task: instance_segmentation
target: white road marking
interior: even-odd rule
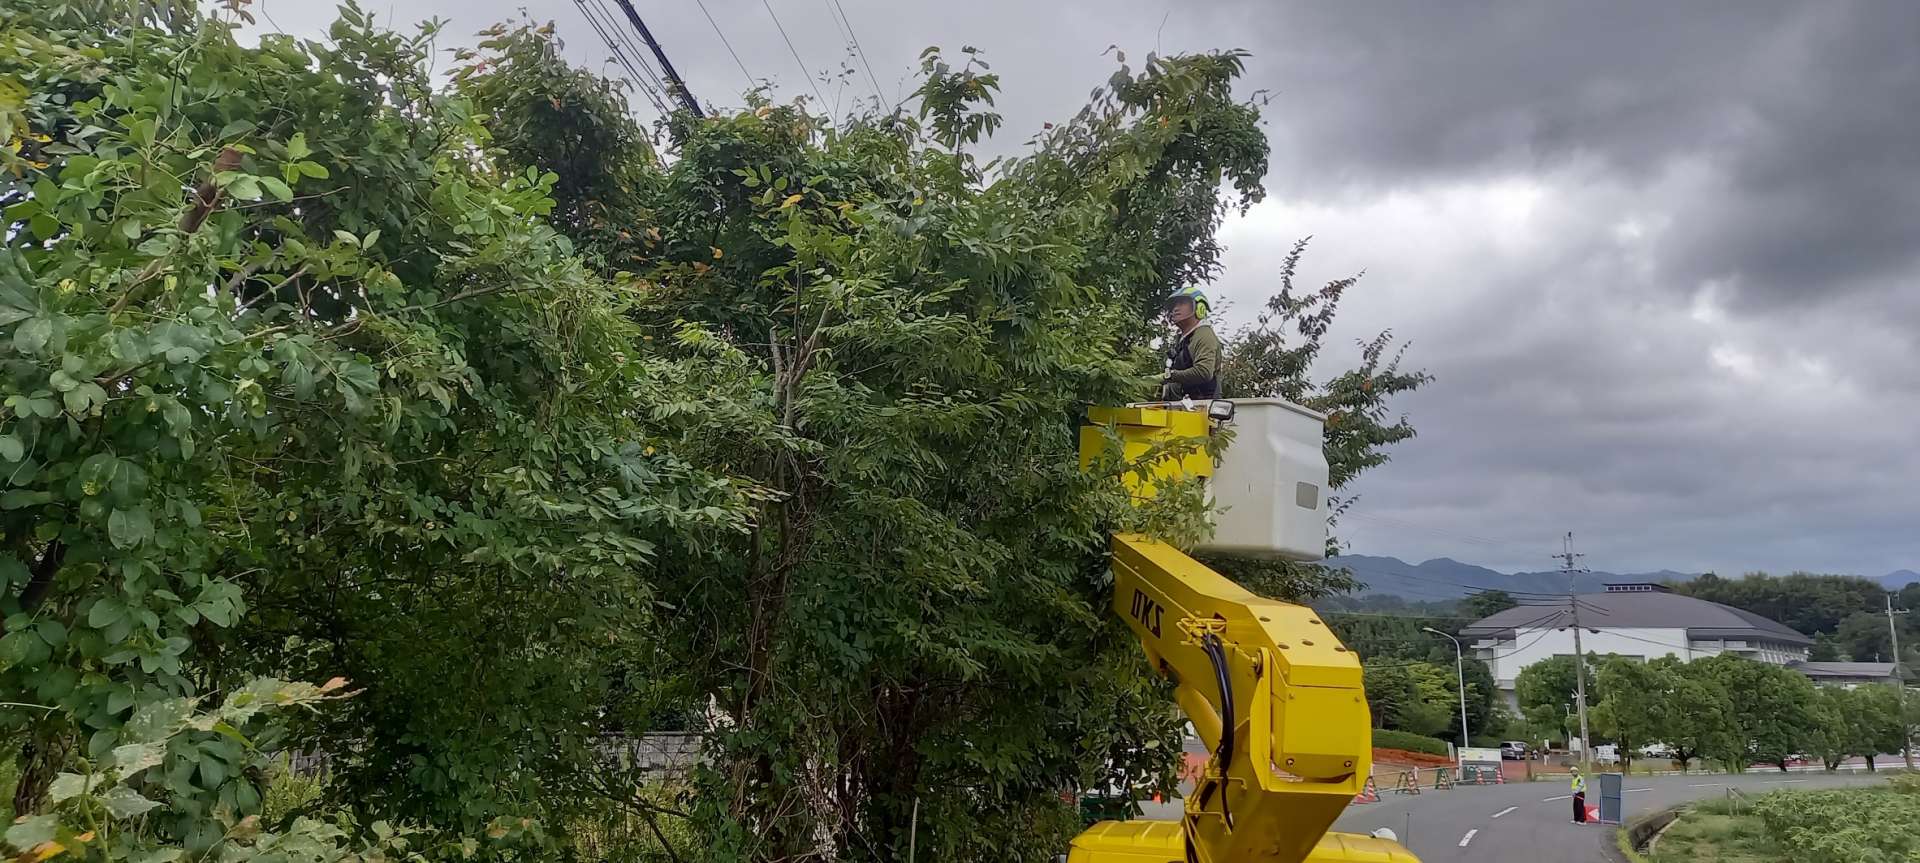
[[[1468,831],[1463,837],[1458,844],[1459,847],[1466,847],[1477,834],[1478,830],[1474,829]]]
[[[1641,788],[1639,789],[1628,789],[1622,792],[1625,793],[1635,793],[1646,792],[1654,789],[1649,788]]]
[[[1516,810],[1518,807],[1509,807],[1501,811],[1492,815],[1490,818],[1497,819]]]
[[[1693,788],[1718,787],[1724,787],[1724,783],[1709,783],[1707,784],[1691,784],[1686,787]]]
[[[1799,779],[1794,780],[1776,780],[1768,781],[1762,784],[1793,784],[1806,782],[1811,780]]]
[[[1571,794],[1562,796],[1547,798],[1542,801],[1544,803],[1548,803],[1560,801],[1572,800]]]

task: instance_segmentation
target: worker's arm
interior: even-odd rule
[[[1200,324],[1191,334],[1188,341],[1188,349],[1194,365],[1186,369],[1170,371],[1167,376],[1167,381],[1188,389],[1218,378],[1221,354],[1219,339],[1210,326]]]

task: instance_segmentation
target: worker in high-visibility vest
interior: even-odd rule
[[[1168,354],[1168,370],[1162,379],[1161,399],[1175,402],[1186,397],[1197,400],[1220,398],[1219,379],[1221,360],[1221,350],[1219,338],[1206,320],[1209,310],[1207,298],[1198,287],[1189,286],[1168,297],[1165,303],[1166,318],[1178,331]]]
[[[1572,771],[1572,778],[1571,787],[1572,791],[1573,813],[1572,823],[1585,823],[1587,814],[1585,805],[1586,793],[1586,779],[1577,766]]]

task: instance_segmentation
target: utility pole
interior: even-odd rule
[[[698,117],[704,117],[704,113],[684,81],[679,75],[654,37],[637,12],[630,0],[616,0],[629,22],[638,32],[661,66],[668,83],[674,94],[691,113]]]
[[[1893,606],[1893,594],[1889,592],[1886,598],[1886,611],[1889,627],[1894,666],[1893,670],[1898,698],[1898,707],[1902,738],[1903,757],[1906,769],[1912,770],[1914,766],[1910,729],[1907,723],[1906,708],[1906,687],[1901,669],[1901,655],[1895,615],[1908,615],[1910,610],[1904,609],[1896,610]]]
[[[1573,629],[1576,679],[1576,702],[1579,720],[1582,773],[1590,772],[1591,753],[1585,681],[1586,671],[1579,613],[1579,603],[1575,587],[1575,576],[1588,570],[1577,562],[1585,555],[1572,552],[1573,533],[1569,531],[1564,538],[1563,553],[1554,556],[1562,561],[1562,570],[1568,577],[1568,604]]]

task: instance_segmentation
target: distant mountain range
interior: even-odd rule
[[[1568,587],[1566,574],[1553,571],[1507,573],[1446,558],[1439,558],[1412,565],[1397,558],[1349,554],[1326,560],[1327,564],[1349,568],[1366,586],[1359,594],[1390,594],[1418,600],[1443,600],[1460,598],[1481,590],[1503,590],[1513,592],[1564,593]],[[1621,574],[1595,571],[1574,576],[1574,588],[1580,592],[1599,592],[1605,583],[1685,581],[1693,579],[1697,574],[1663,570],[1655,572]],[[1910,583],[1920,582],[1920,573],[1904,569],[1874,579],[1891,590],[1897,590]]]

